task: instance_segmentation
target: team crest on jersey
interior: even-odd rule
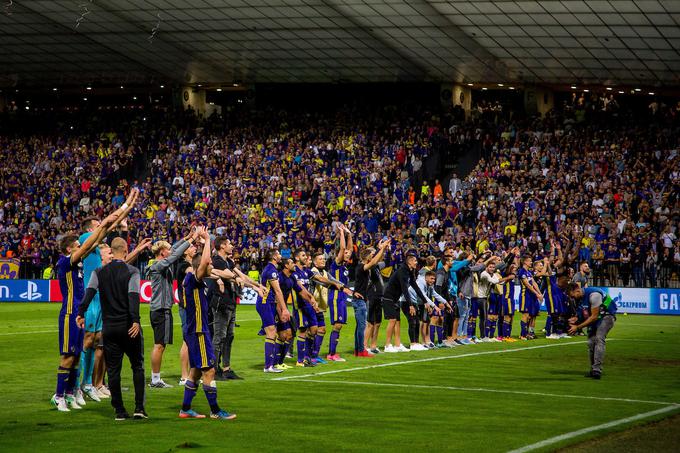
[[[272,274],[272,278],[277,279],[278,277],[278,276],[277,272],[273,272]]]

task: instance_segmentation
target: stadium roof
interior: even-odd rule
[[[597,84],[663,86],[680,86],[680,1],[482,1],[388,0],[76,0],[21,1],[3,0],[0,6],[0,85],[57,86],[90,83],[176,83],[367,82],[426,81],[559,84]]]

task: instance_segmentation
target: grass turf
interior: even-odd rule
[[[477,345],[432,351],[381,355],[364,359],[352,357],[354,320],[342,331],[339,350],[349,361],[312,368],[293,369],[279,375],[262,374],[263,340],[256,335],[260,323],[254,307],[239,307],[232,366],[245,380],[218,383],[220,405],[239,415],[235,421],[177,419],[183,388],[147,389],[148,420],[115,422],[109,402],[89,402],[84,410],[58,414],[48,403],[54,389],[57,364],[57,304],[16,304],[0,303],[0,401],[5,409],[0,416],[0,451],[85,450],[95,448],[100,451],[176,451],[188,448],[211,450],[221,447],[241,451],[303,447],[349,451],[507,451],[535,443],[554,436],[664,408],[680,401],[680,318],[666,317],[620,316],[608,340],[603,380],[593,381],[582,377],[588,366],[585,338]],[[633,422],[568,438],[541,448],[545,452],[625,429]],[[177,384],[179,345],[168,346],[163,365],[165,381]],[[153,336],[148,323],[148,306],[143,307],[147,378]],[[124,398],[129,409],[133,408],[131,373],[126,359],[123,374]],[[208,413],[207,401],[200,390],[193,407],[200,412]],[[680,407],[635,423],[642,424],[680,412]],[[615,448],[618,437],[609,437],[608,447]],[[660,425],[676,433],[679,427]],[[328,334],[322,350],[327,350]],[[541,328],[546,317],[538,319]],[[667,451],[674,444],[665,442]]]

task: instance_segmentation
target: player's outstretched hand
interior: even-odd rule
[[[139,335],[141,331],[141,327],[140,324],[135,322],[132,325],[128,331],[128,333],[131,338],[135,338]]]
[[[110,214],[110,215],[103,219],[101,223],[103,227],[108,227],[112,225],[118,218],[120,213],[114,212]]]

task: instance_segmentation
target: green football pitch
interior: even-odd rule
[[[458,451],[467,452],[550,451],[570,445],[611,440],[607,445],[621,452],[633,449],[629,436],[617,441],[611,431],[621,431],[680,413],[680,317],[620,316],[608,342],[603,379],[597,382],[583,377],[588,365],[585,337],[557,340],[540,339],[528,342],[481,344],[433,351],[385,354],[372,358],[353,358],[353,319],[342,333],[339,350],[348,362],[292,369],[278,375],[263,374],[263,338],[256,335],[260,322],[253,306],[239,307],[232,365],[245,380],[218,383],[220,405],[239,416],[233,421],[178,419],[183,388],[147,389],[148,420],[115,422],[109,401],[89,402],[83,410],[59,413],[48,403],[55,386],[58,360],[57,337],[58,304],[20,304],[0,303],[0,451],[181,451],[185,449],[240,451],[314,450],[321,451]],[[658,451],[677,449],[680,428],[675,424],[655,434],[653,427],[644,430],[655,439]],[[162,373],[168,383],[178,383],[178,344],[167,348]],[[148,306],[143,307],[147,379],[149,375],[152,332],[148,325]],[[124,398],[129,409],[134,408],[131,375],[126,359],[123,376]],[[200,390],[194,401],[194,409],[207,414],[209,406]]]

